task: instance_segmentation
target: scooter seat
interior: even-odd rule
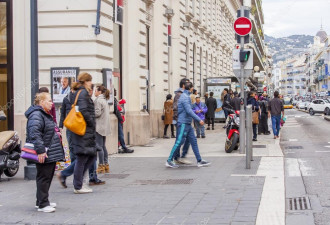
[[[14,131],[2,131],[4,132],[0,132],[0,152],[3,148],[4,150],[4,145],[17,133]]]

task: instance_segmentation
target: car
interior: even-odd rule
[[[296,104],[296,108],[299,109],[305,109],[306,105],[307,102],[301,101],[300,101]]]
[[[308,107],[308,111],[310,115],[314,115],[316,113],[324,113],[326,115],[330,115],[330,101],[326,99],[315,99],[317,100],[313,100]]]
[[[311,100],[310,102],[309,100],[305,102],[305,110],[308,110],[309,106],[311,102]]]

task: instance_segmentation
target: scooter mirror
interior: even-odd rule
[[[2,111],[0,111],[0,121],[5,121],[7,119],[5,113]]]

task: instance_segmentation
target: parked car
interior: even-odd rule
[[[305,109],[306,105],[307,102],[301,101],[300,101],[296,104],[296,108],[299,109]]]
[[[310,115],[314,115],[316,113],[324,113],[326,115],[330,115],[330,101],[326,99],[315,99],[317,100],[313,100],[308,107],[308,112],[309,110]]]

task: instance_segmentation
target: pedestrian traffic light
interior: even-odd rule
[[[240,51],[240,62],[242,62],[243,63],[248,61],[250,55],[250,51],[246,51],[242,50],[244,51]]]

